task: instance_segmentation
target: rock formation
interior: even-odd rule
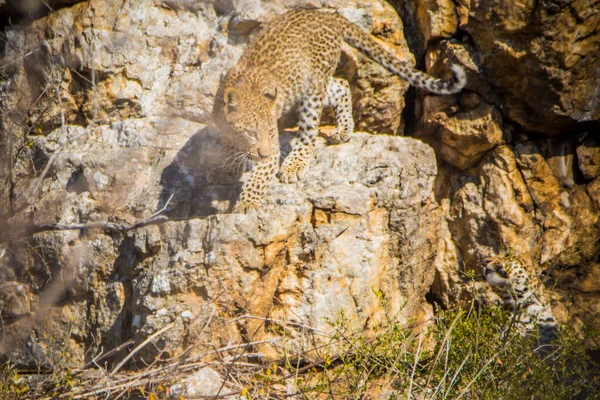
[[[579,1],[566,4],[534,3],[391,1],[403,18],[386,1],[296,1],[292,2],[148,0],[134,1],[59,1],[60,10],[5,27],[0,74],[1,135],[0,140],[0,206],[0,305],[3,324],[0,354],[28,367],[52,367],[57,361],[80,367],[102,352],[132,340],[137,343],[166,328],[159,346],[146,346],[135,356],[149,362],[163,350],[201,354],[203,346],[191,346],[202,331],[213,344],[255,343],[255,352],[269,360],[328,341],[333,321],[344,317],[353,328],[368,331],[389,316],[407,324],[426,321],[434,310],[425,298],[428,292],[445,307],[473,294],[467,271],[480,275],[481,259],[505,250],[521,255],[545,277],[559,321],[580,328],[584,322],[600,321],[599,225],[600,193],[600,51],[600,4]],[[404,36],[416,54],[417,66],[434,74],[443,74],[451,63],[461,62],[468,72],[468,87],[462,94],[442,97],[408,91],[408,85],[353,50],[346,48],[338,73],[351,81],[358,131],[349,143],[336,146],[320,144],[305,180],[297,185],[272,184],[264,209],[244,215],[230,214],[244,168],[222,151],[220,129],[212,123],[223,73],[236,63],[249,36],[272,16],[296,5],[333,8],[378,38],[399,57],[414,61]],[[66,227],[103,221],[117,227],[150,219],[156,222],[120,232],[116,229],[44,230],[42,224]],[[210,322],[218,318],[232,322],[217,329]],[[288,149],[290,132],[282,134]]]

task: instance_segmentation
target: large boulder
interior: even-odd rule
[[[131,338],[142,341],[174,320],[175,324],[164,341],[175,351],[182,351],[180,339],[198,333],[189,327],[216,310],[223,316],[249,315],[228,332],[234,340],[264,340],[278,331],[283,340],[262,350],[272,358],[291,345],[299,349],[306,345],[303,329],[327,332],[329,323],[345,312],[354,327],[372,326],[384,316],[382,294],[392,299],[389,311],[403,321],[421,310],[426,314],[431,310],[422,303],[434,276],[425,261],[433,257],[430,243],[439,214],[431,195],[436,166],[432,149],[416,140],[358,135],[348,145],[320,149],[303,185],[274,185],[264,209],[256,215],[227,215],[238,196],[244,167],[224,151],[220,134],[212,125],[214,105],[224,72],[236,63],[249,37],[261,23],[301,2],[254,7],[252,2],[92,1],[77,3],[26,24],[7,27],[2,88],[4,155],[16,158],[0,173],[12,183],[1,193],[12,230],[1,228],[2,316],[6,322],[1,354],[24,365],[49,367],[63,363],[80,366],[103,350],[115,348]],[[358,100],[355,109],[358,126],[375,131],[394,133],[399,129],[405,83],[348,47],[339,72],[351,81]],[[381,38],[382,44],[402,57],[410,59],[399,18],[386,2],[333,2],[346,17]],[[44,232],[19,240],[35,224],[52,223],[64,226],[101,221],[127,225],[147,218],[159,210],[175,221],[120,233],[98,230]],[[138,353],[146,359],[155,353],[150,346]],[[268,327],[281,323],[286,333]],[[407,262],[414,265],[408,273],[403,270]],[[214,332],[215,345],[224,337]]]

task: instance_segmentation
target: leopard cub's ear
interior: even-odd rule
[[[237,111],[239,103],[239,95],[234,88],[229,88],[224,91],[223,98],[225,106],[225,113],[233,113]]]
[[[225,105],[234,105],[234,106],[238,104],[238,98],[239,96],[237,92],[234,88],[230,88],[226,89],[223,96]]]
[[[271,101],[275,101],[277,97],[277,88],[275,87],[271,87],[273,88],[266,88],[263,92],[263,96],[269,100]]]

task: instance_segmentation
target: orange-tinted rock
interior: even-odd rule
[[[426,96],[423,102],[423,112],[422,119],[424,128],[428,134],[434,136],[428,141],[436,148],[438,156],[456,168],[463,170],[473,167],[484,157],[486,153],[503,142],[502,122],[500,114],[495,107],[485,102],[476,93],[468,93],[460,97],[458,101],[454,98],[449,96]],[[425,133],[419,133],[420,137]]]
[[[567,132],[581,122],[600,119],[600,32],[597,28],[600,24],[600,3],[583,0],[561,3],[525,1],[501,2],[494,0],[476,2],[460,1],[457,7],[460,15],[460,28],[468,32],[479,54],[482,70],[489,82],[502,96],[502,109],[506,116],[520,124],[526,129],[548,135]]]

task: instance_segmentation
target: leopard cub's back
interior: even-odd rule
[[[303,94],[307,92],[310,86],[325,86],[328,78],[333,74],[340,56],[343,37],[338,21],[329,13],[320,11],[304,10],[294,10],[279,16],[273,20],[252,39],[243,55],[234,69],[229,75],[226,84],[235,82],[239,75],[247,76],[254,73],[270,75],[269,79],[275,80],[282,95],[280,111],[287,110],[300,101]]]

